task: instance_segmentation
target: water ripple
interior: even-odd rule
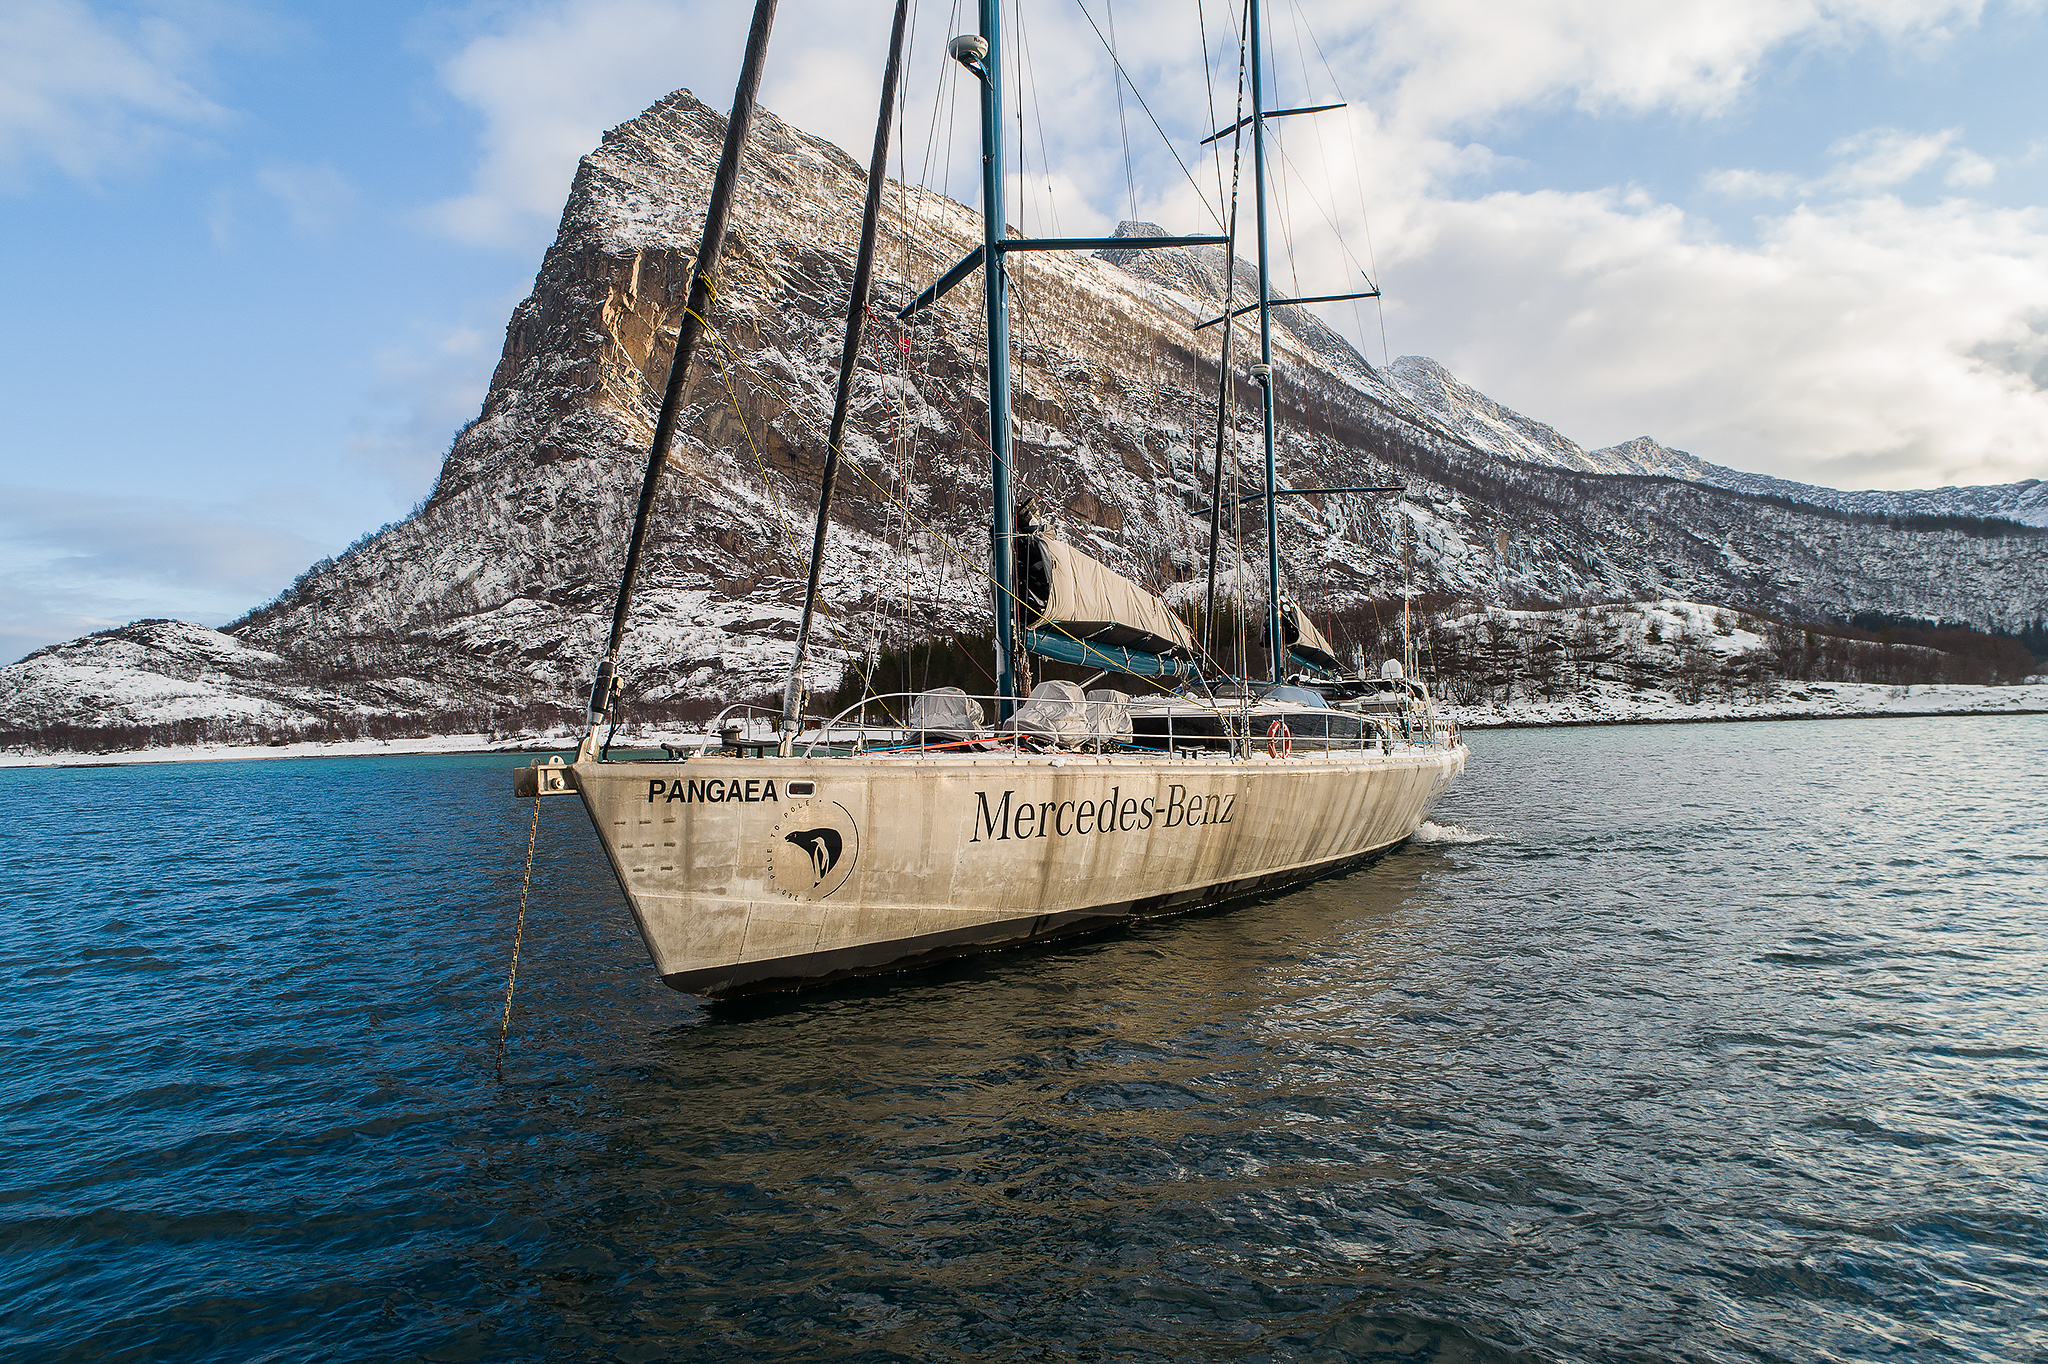
[[[2048,1004],[2039,767],[2048,721],[2014,718],[1482,734],[1470,774],[1418,840],[1364,873],[1231,911],[809,995],[712,1010],[659,989],[577,810],[549,802],[505,1084],[489,1067],[526,826],[495,759],[431,758],[1,773],[5,1077],[0,1133],[0,1343],[21,1359],[1553,1360],[2028,1359],[2048,1353]]]

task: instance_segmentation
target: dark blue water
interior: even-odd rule
[[[2020,1360],[2048,1358],[2048,718],[2021,717],[1486,733],[1433,833],[1364,873],[1248,907],[814,996],[714,1011],[658,986],[575,804],[548,802],[504,1082],[491,1065],[528,818],[497,759],[320,760],[0,773],[0,1201],[0,1345],[9,1359],[858,1360]]]

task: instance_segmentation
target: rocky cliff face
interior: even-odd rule
[[[319,685],[308,710],[486,714],[539,701],[578,701],[602,641],[723,127],[722,117],[682,91],[610,133],[582,163],[531,296],[515,311],[483,411],[456,439],[434,491],[419,514],[311,571],[277,601],[228,628],[231,638]],[[1303,600],[1318,608],[1432,588],[1486,601],[1680,596],[1798,616],[1870,609],[2010,626],[2048,612],[2048,538],[1977,523],[1917,526],[1718,487],[1677,452],[1583,451],[1549,428],[1490,403],[1429,362],[1409,358],[1382,375],[1310,315],[1283,310],[1276,343],[1284,487],[1406,482],[1409,497],[1296,497],[1283,501],[1282,554]],[[745,164],[707,343],[692,375],[622,666],[632,692],[656,700],[752,693],[779,684],[793,638],[864,175],[841,151],[762,114]],[[1218,248],[1026,256],[1015,263],[1017,478],[1069,539],[1171,597],[1187,601],[1200,587],[1207,531],[1188,513],[1207,477],[1220,329],[1190,330],[1251,282]],[[927,190],[889,187],[875,301],[823,578],[830,611],[813,681],[830,685],[848,660],[906,636],[986,626],[987,479],[979,285],[971,282],[905,326],[893,312],[979,241],[976,214]],[[1258,479],[1254,390],[1239,382],[1233,424],[1233,486],[1247,491]],[[1256,518],[1248,509],[1224,559],[1263,562]],[[40,705],[0,683],[0,717],[19,725]]]

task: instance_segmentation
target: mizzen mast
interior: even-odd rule
[[[1320,113],[1347,107],[1343,102],[1272,110],[1264,109],[1264,66],[1261,0],[1246,0],[1246,24],[1249,47],[1251,113],[1202,140],[1205,146],[1248,126],[1252,128],[1258,292],[1257,303],[1232,308],[1227,291],[1224,314],[1194,325],[1197,331],[1221,323],[1226,323],[1221,363],[1227,386],[1229,361],[1229,319],[1256,309],[1259,317],[1260,359],[1250,370],[1261,391],[1264,465],[1264,502],[1268,567],[1267,634],[1271,679],[1276,685],[1284,680],[1288,646],[1282,628],[1282,593],[1277,528],[1277,497],[1284,495],[1403,491],[1397,487],[1372,487],[1277,489],[1275,397],[1273,383],[1271,315],[1272,307],[1379,297],[1378,288],[1302,298],[1274,298],[1270,291],[1265,139],[1266,119]],[[1216,551],[1220,535],[1220,513],[1225,504],[1221,483],[1222,393],[1220,389],[1216,474],[1211,491],[1211,542],[1208,602],[1214,612]],[[1234,283],[1234,255],[1225,262]]]
[[[1264,507],[1266,526],[1269,585],[1267,619],[1271,680],[1277,684],[1283,680],[1286,648],[1281,631],[1280,576],[1277,533],[1274,389],[1272,375],[1271,303],[1270,299],[1261,15],[1259,0],[1247,0],[1251,75],[1251,123],[1253,142],[1260,362],[1252,371],[1261,390],[1265,487]]]

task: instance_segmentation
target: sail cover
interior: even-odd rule
[[[1289,651],[1312,665],[1323,668],[1336,668],[1340,662],[1333,648],[1298,605],[1284,601],[1281,614],[1283,633],[1288,642]]]
[[[1160,597],[1142,588],[1071,545],[1041,534],[1018,538],[1021,595],[1032,615],[1027,628],[1068,635],[1076,639],[1157,654],[1178,650],[1192,652],[1194,642],[1190,630]]]

